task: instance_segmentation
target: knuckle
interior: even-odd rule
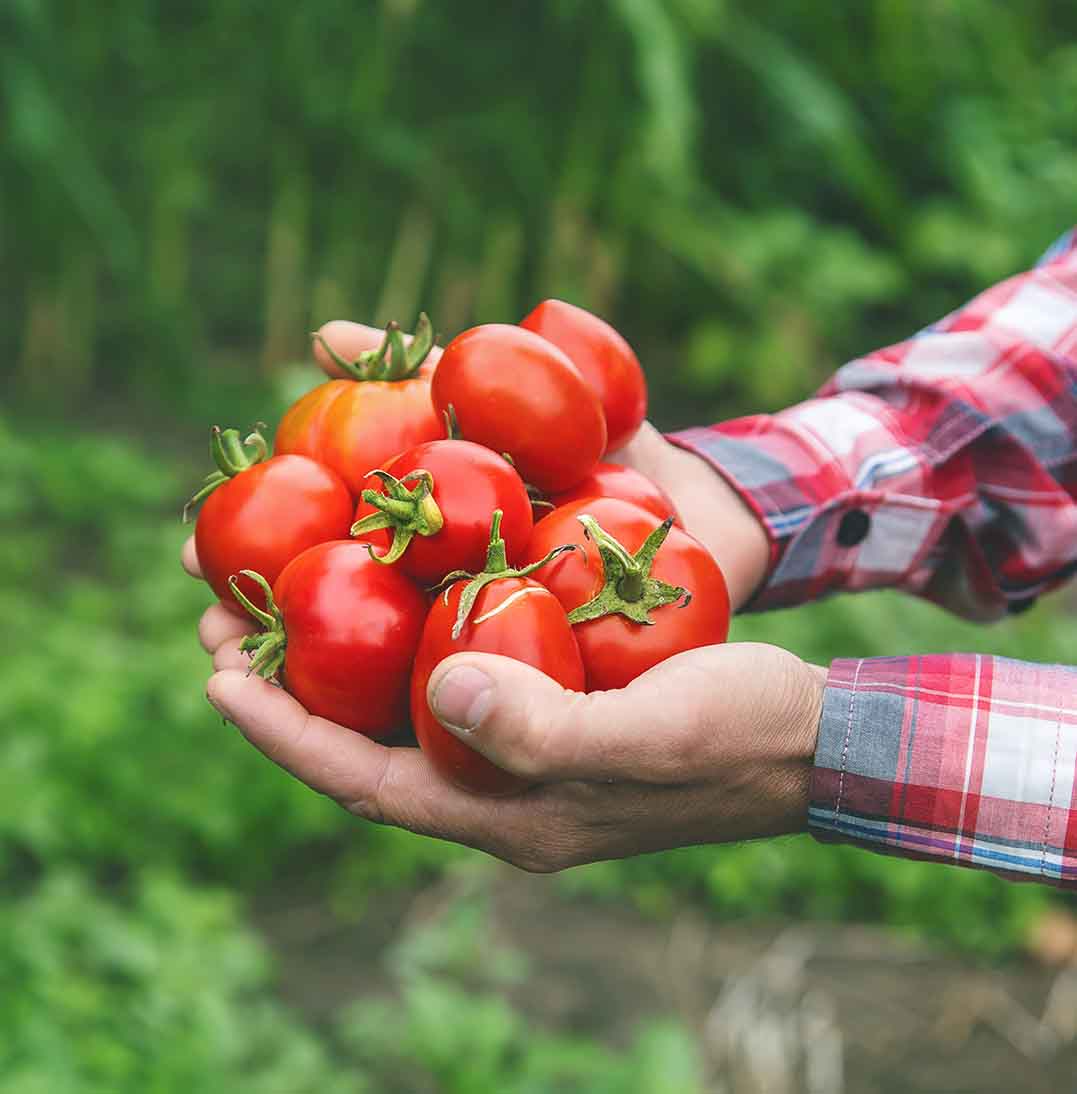
[[[369,791],[357,797],[348,796],[336,800],[349,813],[374,824],[386,825],[391,823],[385,805],[390,780],[393,761],[392,750],[387,750],[380,770],[374,778]]]
[[[528,711],[527,730],[521,737],[517,758],[520,766],[519,774],[536,778],[555,776],[571,771],[578,757],[583,727],[592,722],[592,712],[595,705],[594,698],[587,693],[566,693],[564,702],[553,709],[546,705],[533,707]]]

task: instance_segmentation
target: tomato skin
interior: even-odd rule
[[[225,606],[242,616],[246,614],[229,589],[228,578],[243,568],[258,571],[272,584],[291,560],[318,543],[347,537],[352,519],[352,501],[347,486],[332,470],[304,456],[282,455],[257,463],[221,484],[204,501],[195,526],[196,555],[206,580]],[[264,593],[250,578],[240,577],[239,587],[260,609],[265,607]]]
[[[626,445],[635,434],[647,414],[647,389],[644,374],[636,355],[627,342],[610,324],[586,310],[556,299],[550,299],[541,303],[521,321],[521,327],[534,331],[561,349],[572,361],[598,396],[605,416],[608,433],[606,451],[614,451]]]
[[[511,325],[487,324],[465,331],[451,341],[440,358],[431,387],[434,406],[440,416],[452,405],[464,438],[511,456],[522,479],[548,494],[569,489],[591,472],[606,447],[606,428],[601,406],[579,371],[557,347],[532,332]]]
[[[287,639],[282,677],[285,688],[314,715],[324,717],[377,740],[386,737],[405,724],[410,670],[426,616],[427,600],[421,589],[396,568],[374,562],[363,544],[348,540],[321,544],[308,550],[289,563],[274,585],[274,597],[280,610]]]
[[[441,438],[445,433],[444,421],[434,411],[430,397],[430,378],[434,366],[424,363],[413,378],[396,381],[333,379],[304,394],[283,416],[274,439],[274,452],[303,454],[331,467],[344,479],[356,500],[367,485],[363,477],[371,470],[382,467],[393,456],[420,443]]]
[[[725,580],[719,565],[699,541],[674,526],[657,554],[651,576],[688,589],[693,598],[686,606],[668,605],[653,609],[651,626],[640,625],[615,614],[577,624],[573,628],[585,664],[588,691],[619,689],[663,660],[686,650],[724,642],[729,631],[730,605]],[[528,562],[541,558],[551,547],[572,542],[584,549],[563,554],[536,572],[536,577],[556,595],[567,612],[591,600],[602,587],[603,567],[596,548],[586,538],[577,517],[588,513],[630,552],[635,552],[657,525],[654,514],[622,500],[590,498],[557,509],[536,524],[528,550]]]
[[[614,498],[633,503],[652,513],[661,521],[672,515],[677,525],[681,524],[675,505],[663,489],[641,472],[623,465],[602,462],[598,464],[592,473],[577,486],[566,492],[552,496],[548,500],[556,507],[561,507],[586,498]]]
[[[429,471],[434,481],[433,496],[445,521],[443,529],[431,536],[415,535],[395,565],[424,585],[435,585],[455,569],[473,573],[483,571],[488,544],[491,515],[496,508],[503,511],[501,534],[505,541],[509,563],[514,565],[523,556],[533,525],[531,502],[523,482],[510,463],[492,450],[465,440],[439,440],[416,446],[392,459],[384,468],[399,479],[420,468]],[[387,529],[362,534],[362,539],[373,544],[381,554],[388,550],[393,534]],[[356,522],[378,510],[368,502],[360,500],[355,515]],[[365,486],[385,494],[384,484],[372,477]]]
[[[505,578],[494,581],[481,590],[459,639],[454,640],[451,635],[465,581],[456,582],[434,600],[424,628],[411,681],[411,714],[414,731],[421,748],[439,773],[460,787],[478,794],[501,796],[521,792],[529,785],[526,781],[499,768],[447,731],[435,718],[427,701],[427,684],[437,664],[453,654],[467,651],[498,654],[529,663],[569,690],[583,691],[584,670],[576,640],[561,605],[542,585],[529,578]]]

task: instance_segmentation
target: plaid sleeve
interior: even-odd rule
[[[819,598],[835,591],[897,585],[971,618],[990,619],[1025,607],[1077,569],[1077,233],[1075,229],[1058,241],[1034,269],[995,286],[917,336],[849,363],[812,399],[773,415],[754,416],[674,434],[670,440],[703,456],[736,487],[767,529],[771,551],[768,573],[749,608],[780,607]]]
[[[1074,798],[1077,757],[1077,669],[977,655],[956,654],[835,661],[828,678],[812,781],[809,826],[819,840],[858,843],[882,852],[989,869],[1012,878],[1034,878],[1077,888],[1077,803]]]

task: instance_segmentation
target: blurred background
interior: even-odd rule
[[[805,397],[846,359],[905,336],[1030,262],[1077,218],[1077,7],[1062,0],[853,0],[756,4],[740,0],[368,0],[333,3],[12,0],[0,9],[0,362],[0,636],[0,1094],[251,1092],[623,1093],[1058,1090],[1076,1067],[1073,902],[1044,888],[816,845],[808,838],[670,853],[534,879],[448,845],[355,823],[258,756],[208,708],[194,623],[209,597],[179,570],[180,506],[208,468],[208,426],[270,421],[319,376],[307,362],[307,331],[332,316],[409,323],[423,306],[447,337],[474,321],[514,321],[547,295],[582,303],[618,324],[646,364],[657,424],[669,428],[779,407]],[[1077,641],[1074,595],[1064,592],[987,630],[885,593],[738,621],[734,637],[778,642],[809,658],[958,649],[1071,661]]]

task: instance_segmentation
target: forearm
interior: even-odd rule
[[[991,619],[1026,606],[1077,569],[1077,241],[1070,238],[1040,267],[993,288],[911,340],[867,355],[845,366],[815,398],[774,415],[760,415],[672,435],[671,441],[711,464],[742,497],[767,535],[768,558],[753,608],[779,607],[809,601],[834,592],[896,585],[971,618]]]
[[[811,786],[809,825],[817,839],[855,843],[886,853],[988,869],[1009,877],[1041,880],[1069,887],[1077,886],[1077,827],[1074,823],[1074,768],[1077,757],[1077,669],[976,655],[954,654],[834,662],[827,679]]]

